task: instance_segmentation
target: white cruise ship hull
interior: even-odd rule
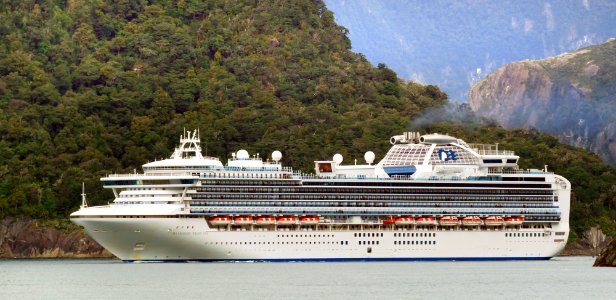
[[[399,260],[527,260],[548,259],[558,254],[564,248],[568,233],[568,224],[561,223],[551,230],[502,228],[487,230],[472,229],[446,230],[388,230],[384,231],[336,230],[219,231],[209,228],[204,218],[73,218],[74,222],[85,227],[86,233],[123,261],[342,261]]]
[[[341,165],[342,156],[336,153],[332,160],[315,161],[315,174],[306,174],[281,165],[281,152],[273,151],[270,161],[263,161],[258,154],[250,156],[246,150],[236,151],[225,167],[218,158],[202,156],[198,130],[181,135],[179,145],[169,159],[155,161],[143,165],[144,174],[112,174],[101,179],[102,187],[111,189],[115,197],[112,204],[88,207],[84,190],[81,208],[71,215],[71,220],[80,226],[101,245],[124,261],[308,261],[389,260],[493,260],[548,259],[558,254],[564,247],[569,234],[570,184],[564,177],[541,170],[518,170],[518,157],[512,151],[498,150],[498,145],[470,144],[447,135],[408,133],[390,138],[392,147],[380,162],[374,164],[374,152],[365,152],[366,165]]]

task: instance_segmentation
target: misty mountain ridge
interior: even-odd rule
[[[612,1],[552,1],[540,2],[528,0],[520,1],[498,1],[472,0],[451,2],[429,1],[364,1],[326,1],[330,9],[334,11],[337,22],[349,29],[354,51],[362,53],[373,63],[385,63],[404,78],[423,83],[436,84],[449,94],[452,100],[465,101],[470,86],[504,64],[525,59],[541,59],[603,42],[616,35],[616,3]]]
[[[582,49],[543,60],[530,60],[513,63],[500,68],[473,87],[469,95],[471,108],[482,116],[495,119],[504,126],[509,128],[524,127],[532,127],[556,135],[564,142],[597,153],[605,162],[616,163],[616,59],[616,39],[610,39],[607,43]]]

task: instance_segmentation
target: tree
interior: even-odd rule
[[[159,87],[158,87],[154,93],[154,97],[152,101],[152,105],[148,113],[151,117],[156,119],[161,123],[166,123],[170,121],[173,117],[175,113],[175,105],[173,101],[169,95],[166,91]]]

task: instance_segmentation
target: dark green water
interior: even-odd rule
[[[593,259],[588,257],[561,257],[546,261],[448,262],[282,263],[124,263],[114,260],[0,260],[0,299],[290,299],[507,299],[616,299],[616,268],[592,268]]]

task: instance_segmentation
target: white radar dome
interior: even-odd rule
[[[366,163],[371,164],[373,163],[375,158],[375,154],[371,151],[367,151],[364,156]]]
[[[280,151],[276,150],[277,151],[273,151],[271,155],[273,161],[274,160],[276,162],[280,161],[280,160],[282,157],[282,153]]]
[[[242,149],[238,151],[237,151],[236,155],[237,159],[249,159],[249,154],[246,150]]]
[[[338,165],[339,164],[343,161],[343,156],[340,154],[338,153],[334,155],[333,158],[334,163]]]

